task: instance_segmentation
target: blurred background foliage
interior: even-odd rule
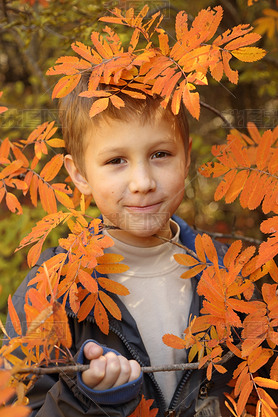
[[[0,90],[4,91],[0,104],[8,107],[9,111],[1,115],[1,130],[0,141],[7,137],[11,139],[25,139],[36,126],[46,121],[56,120],[58,127],[57,103],[51,99],[51,93],[56,80],[52,77],[46,77],[45,72],[56,60],[59,56],[72,54],[71,43],[77,40],[90,45],[90,32],[101,28],[98,18],[106,14],[114,7],[125,9],[132,7],[138,12],[146,3],[150,8],[150,15],[160,9],[165,16],[162,26],[173,39],[175,32],[175,17],[178,11],[185,10],[188,14],[191,21],[203,7],[221,5],[224,10],[224,16],[220,26],[221,31],[243,23],[251,23],[262,35],[262,40],[256,45],[266,49],[268,53],[262,61],[253,63],[233,62],[232,67],[239,70],[239,85],[233,85],[225,79],[219,83],[210,78],[209,85],[199,89],[202,101],[222,112],[234,127],[245,132],[247,121],[254,121],[260,130],[273,129],[278,123],[278,71],[277,42],[278,23],[277,0],[219,0],[215,1],[201,0],[192,1],[180,0],[117,0],[24,0],[18,1],[2,0],[0,8]],[[195,121],[189,116],[190,127],[193,144],[191,171],[186,183],[185,198],[178,212],[190,224],[197,228],[225,234],[240,234],[257,239],[262,239],[258,226],[263,218],[262,211],[242,210],[237,202],[230,205],[214,201],[213,196],[217,181],[201,177],[197,172],[198,166],[211,159],[210,147],[214,144],[223,142],[228,132],[222,120],[212,111],[202,107],[200,121]],[[45,214],[41,206],[34,208],[27,199],[21,201],[24,206],[24,214],[20,216],[11,213],[1,204],[0,223],[0,284],[2,288],[0,304],[0,319],[5,317],[7,294],[13,293],[27,272],[26,251],[14,252],[19,242]],[[66,231],[58,229],[49,237],[46,246],[56,245],[59,237]],[[128,39],[128,33],[124,27],[118,27],[123,42]],[[97,209],[92,205],[90,211],[93,216],[98,214]]]

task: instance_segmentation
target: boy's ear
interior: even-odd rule
[[[90,195],[92,193],[91,190],[90,186],[87,181],[85,177],[81,174],[79,170],[76,166],[71,155],[67,154],[64,158],[64,165],[70,176],[73,182],[80,192],[86,195]]]

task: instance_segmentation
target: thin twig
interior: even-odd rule
[[[28,367],[21,369],[16,372],[18,374],[27,374],[31,373],[37,375],[41,375],[59,373],[65,373],[69,374],[86,371],[90,368],[89,364],[85,365],[77,364],[78,365],[61,366],[46,368],[38,368]],[[199,361],[194,363],[187,363],[155,366],[141,367],[142,373],[164,372],[183,370],[191,370],[198,369],[199,365]],[[224,364],[229,360],[235,355],[230,351],[225,354],[221,360],[216,364]],[[203,367],[205,368],[209,365],[207,364]]]
[[[242,240],[258,245],[260,245],[263,241],[261,240],[249,237],[236,234],[227,234],[216,232],[205,231],[201,229],[197,228],[195,230],[200,233],[205,233],[213,237],[217,238],[221,238],[238,240]]]
[[[209,110],[214,113],[222,119],[227,127],[230,129],[234,128],[233,127],[231,124],[220,111],[216,109],[208,104],[202,101],[200,101],[200,105],[205,108]]]

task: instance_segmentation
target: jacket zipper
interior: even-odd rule
[[[187,370],[176,390],[169,406],[169,411],[175,411],[175,410],[178,405],[180,395],[184,387],[188,381],[193,371],[194,370]]]
[[[111,331],[119,337],[132,356],[140,365],[141,366],[145,366],[145,365],[141,360],[137,352],[131,347],[126,339],[121,333],[121,332],[114,328],[110,325],[109,327]],[[163,411],[166,410],[166,404],[164,396],[153,374],[148,372],[148,376],[151,380],[153,384],[154,385],[159,397],[160,397],[160,401],[163,407]]]

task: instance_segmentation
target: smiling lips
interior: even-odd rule
[[[128,211],[133,212],[138,212],[138,213],[142,212],[146,213],[147,212],[156,212],[160,207],[162,203],[160,202],[152,204],[143,206],[133,206],[127,205],[125,206]]]

